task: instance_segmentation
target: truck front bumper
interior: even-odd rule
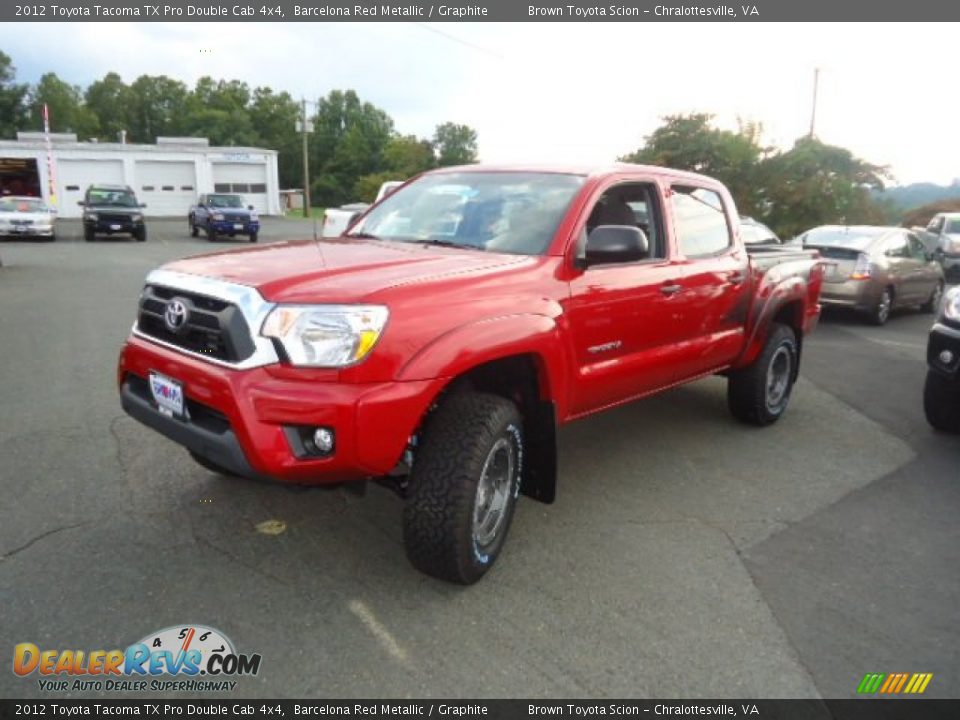
[[[266,367],[236,370],[185,356],[131,335],[120,353],[118,375],[122,408],[135,419],[226,470],[243,477],[316,485],[384,476],[398,465],[417,427],[446,380],[353,384],[319,381],[306,370],[303,379],[288,379]],[[152,397],[148,379],[153,372],[182,383],[185,405],[183,418],[161,413]],[[328,428],[336,437],[333,451],[324,457],[306,452],[301,438],[309,437],[316,428]]]
[[[249,235],[258,233],[260,229],[259,221],[246,221],[242,222],[222,221],[216,221],[210,220],[207,226],[219,234],[223,234],[232,235],[236,234]]]
[[[927,359],[930,369],[955,382],[960,383],[960,328],[948,325],[943,320],[935,323],[929,336],[927,352]]]

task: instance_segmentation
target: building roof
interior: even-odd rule
[[[233,154],[252,153],[277,155],[277,151],[272,149],[242,146],[211,146],[204,143],[205,138],[158,138],[158,144],[109,143],[105,142],[80,142],[75,140],[76,136],[61,135],[54,143],[52,135],[51,142],[54,151],[119,152],[158,153]],[[0,151],[17,149],[46,151],[46,143],[43,133],[18,133],[19,138],[15,140],[0,140]]]

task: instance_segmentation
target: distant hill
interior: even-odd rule
[[[947,186],[930,183],[917,183],[909,185],[892,187],[882,191],[873,192],[874,199],[891,208],[902,213],[916,208],[951,199],[960,199],[960,177]]]
[[[960,197],[942,200],[912,209],[904,214],[900,220],[901,224],[906,227],[925,226],[935,214],[943,212],[960,212]]]

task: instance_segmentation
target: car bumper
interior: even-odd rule
[[[52,226],[18,226],[6,227],[0,228],[0,235],[11,237],[54,237],[55,231]]]
[[[933,326],[928,341],[927,356],[928,366],[934,371],[955,382],[960,382],[960,328],[945,324],[945,322],[940,321]]]
[[[210,221],[207,226],[218,233],[225,234],[251,234],[258,233],[260,228],[259,222],[242,222],[220,221]]]
[[[954,271],[960,268],[960,255],[954,254],[940,253],[940,262],[945,272]]]
[[[880,285],[868,281],[856,280],[849,280],[845,282],[833,283],[824,282],[822,286],[820,300],[823,305],[828,306],[848,307],[860,310],[867,310],[872,308],[879,302],[882,290]]]
[[[134,223],[127,221],[99,221],[84,221],[84,228],[98,234],[135,234],[140,232],[144,227],[144,223]]]
[[[424,414],[443,385],[443,380],[357,384],[316,381],[306,370],[301,381],[278,376],[274,366],[242,370],[229,369],[180,354],[131,335],[120,354],[118,372],[122,408],[132,417],[212,462],[242,477],[315,485],[384,476],[397,466]],[[160,413],[150,395],[147,379],[152,371],[183,383],[188,419],[177,419]],[[302,428],[327,427],[335,432],[335,448],[329,456],[305,456],[297,439]]]

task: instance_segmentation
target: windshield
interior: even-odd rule
[[[87,199],[87,205],[106,207],[122,207],[131,208],[138,207],[138,203],[133,193],[123,190],[93,189],[89,191]]]
[[[0,211],[5,212],[30,213],[47,212],[48,210],[44,202],[40,199],[24,198],[2,198],[0,201]]]
[[[872,244],[878,237],[887,231],[883,228],[868,228],[846,227],[839,228],[826,227],[812,229],[800,237],[804,246],[830,247],[848,248],[855,250],[864,250]]]
[[[235,195],[210,195],[208,198],[208,204],[213,207],[224,208],[242,208],[243,206],[242,197]]]
[[[388,196],[351,230],[350,236],[369,236],[396,241],[447,244],[495,252],[535,255],[546,251],[567,208],[584,181],[582,176],[565,174],[510,172],[463,172],[428,175]]]
[[[955,219],[947,220],[946,226],[944,232],[951,234],[960,234],[960,218]]]

